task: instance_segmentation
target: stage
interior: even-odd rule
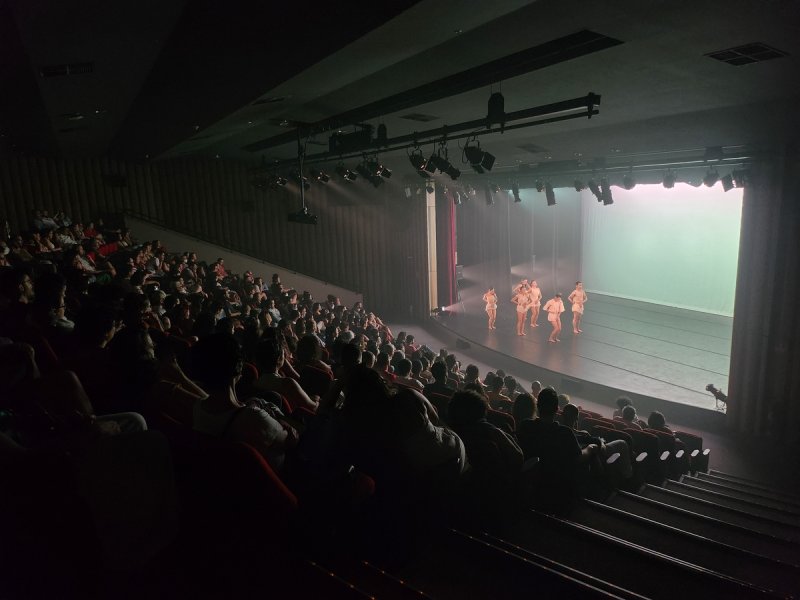
[[[531,366],[528,377],[538,376],[545,384],[553,384],[559,391],[611,405],[616,396],[624,394],[633,398],[640,411],[663,410],[672,415],[703,412],[718,425],[722,415],[715,410],[715,399],[704,389],[709,382],[727,392],[732,328],[732,318],[590,293],[581,327],[583,334],[572,334],[572,314],[566,301],[567,311],[562,314],[561,343],[547,342],[551,330],[546,314],[539,314],[539,327],[531,328],[529,315],[524,338],[515,334],[515,306],[501,296],[498,307],[496,330],[488,330],[484,305],[475,285],[467,290],[462,290],[462,302],[449,307],[449,313],[433,319],[438,325],[457,335],[462,341],[485,348],[513,360],[518,371],[520,362]],[[505,367],[514,374],[515,367]],[[497,367],[503,366],[496,357]]]

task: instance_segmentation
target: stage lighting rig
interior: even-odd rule
[[[622,179],[622,187],[626,190],[631,190],[635,187],[636,183],[634,178],[632,172],[629,172],[624,175]]]
[[[744,170],[739,169],[732,171],[731,175],[733,179],[733,182],[736,188],[744,188],[747,184],[749,180],[749,170]]]
[[[600,188],[593,178],[588,181],[588,187],[593,195],[595,196],[598,202],[602,202],[602,192]]]
[[[345,167],[343,164],[339,164],[336,168],[337,174],[341,176],[346,182],[353,182],[357,180],[358,174]]]
[[[733,180],[732,174],[728,174],[721,177],[720,182],[722,185],[724,191],[727,192],[735,187]]]
[[[662,183],[663,187],[669,189],[673,188],[676,182],[676,174],[672,170],[668,170],[663,177]]]
[[[317,216],[310,213],[307,207],[303,207],[301,210],[295,213],[288,213],[288,221],[301,224],[317,225]]]
[[[604,177],[600,179],[601,198],[604,205],[610,205],[614,203],[614,202],[609,182],[607,178]]]
[[[716,168],[712,167],[708,169],[706,174],[703,178],[703,184],[708,187],[713,187],[719,180],[719,175]]]
[[[426,179],[429,177],[429,173],[425,169],[427,161],[423,155],[421,149],[417,147],[409,155],[409,160],[416,171],[421,177]]]
[[[324,172],[319,170],[312,170],[310,173],[312,177],[321,183],[325,184],[329,182],[330,176]]]
[[[544,183],[540,180],[536,180],[534,186],[535,184],[535,187],[536,191],[540,193],[544,191]]]
[[[578,179],[574,179],[574,188],[577,192],[581,192],[586,187],[582,181]]]
[[[297,183],[303,185],[303,188],[307,190],[312,186],[306,177],[301,175],[300,171],[294,168],[290,173],[290,178]]]
[[[553,188],[550,182],[546,182],[544,187],[547,204],[549,206],[553,206],[556,204],[556,200]]]
[[[516,181],[511,184],[511,190],[514,198],[514,202],[517,203],[521,203],[522,201],[521,197],[520,196],[520,190],[519,185]]]
[[[463,149],[463,157],[462,162],[468,162],[474,171],[480,175],[487,171],[491,171],[496,159],[494,155],[484,151],[480,148],[480,144],[476,141],[474,146],[467,143]]]

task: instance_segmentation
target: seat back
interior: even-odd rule
[[[301,368],[299,373],[300,377],[299,384],[307,394],[312,395],[324,396],[328,392],[334,377],[328,372],[310,365],[306,365]]]
[[[597,426],[595,429],[595,435],[602,438],[607,442],[621,440],[626,442],[632,454],[635,446],[634,445],[631,435],[623,431],[606,427]]]

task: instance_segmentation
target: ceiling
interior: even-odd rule
[[[11,91],[0,95],[0,155],[112,156],[139,160],[198,155],[259,162],[290,159],[297,154],[297,123],[301,124],[308,155],[327,151],[330,133],[353,130],[352,123],[384,124],[390,138],[485,117],[490,93],[501,91],[509,112],[596,93],[603,97],[599,115],[488,135],[481,139],[482,147],[497,156],[496,172],[549,161],[619,157],[718,146],[771,146],[792,140],[800,124],[796,103],[800,100],[800,8],[794,0],[617,0],[613,1],[507,0],[484,3],[455,0],[344,2],[315,6],[254,1],[176,0],[0,0],[0,89]],[[764,43],[789,55],[737,67],[708,57],[708,53],[757,42]],[[403,149],[383,154],[384,161],[408,168]],[[458,156],[457,140],[450,140],[450,157]],[[608,42],[586,43],[587,32]],[[425,115],[428,121],[409,120],[408,114]]]

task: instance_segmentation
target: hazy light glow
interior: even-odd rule
[[[723,315],[732,316],[737,272],[743,189],[732,189],[726,193],[720,185],[697,188],[678,182],[672,190],[658,185],[638,185],[632,190],[614,188],[614,205],[602,206],[588,190],[581,191],[582,213],[582,234],[581,274],[587,290],[622,297]]]

